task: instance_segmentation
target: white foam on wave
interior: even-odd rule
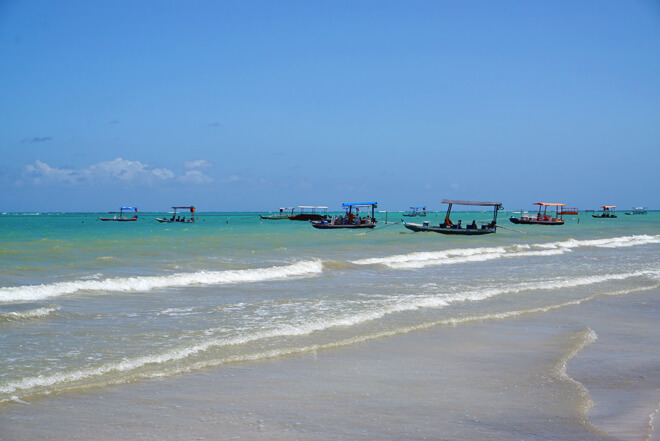
[[[419,252],[376,258],[360,259],[351,262],[360,265],[368,265],[379,264],[395,269],[412,269],[442,265],[484,261],[502,258],[531,257],[540,257],[564,254],[576,248],[585,247],[618,248],[660,243],[660,235],[637,235],[603,239],[585,240],[570,239],[558,242],[531,244],[517,244],[508,246],[490,247],[463,248],[429,252]]]
[[[60,307],[56,305],[51,305],[43,307],[22,311],[15,311],[3,313],[0,313],[0,320],[19,321],[17,320],[31,319],[42,318],[47,316],[54,312],[60,310]]]
[[[147,291],[155,289],[173,288],[197,285],[213,285],[245,283],[284,279],[294,277],[309,276],[321,273],[323,269],[322,263],[318,261],[304,261],[285,266],[237,270],[215,271],[202,271],[190,273],[179,273],[161,276],[143,276],[89,280],[78,280],[48,284],[0,288],[0,301],[4,303],[41,300],[47,298],[77,293],[83,291],[103,291],[120,292]]]
[[[239,346],[253,342],[276,338],[303,336],[333,328],[357,326],[383,317],[390,314],[430,308],[441,308],[453,303],[484,300],[498,295],[511,294],[529,290],[550,290],[588,285],[649,275],[650,271],[637,272],[529,282],[506,287],[467,291],[450,294],[440,293],[421,295],[412,295],[387,299],[378,306],[372,305],[364,311],[331,318],[317,318],[312,320],[281,324],[273,328],[250,332],[243,335],[230,337],[212,337],[192,345],[174,348],[159,353],[130,358],[93,367],[58,373],[28,377],[18,380],[0,383],[0,394],[11,396],[25,396],[34,393],[42,393],[50,388],[79,386],[87,382],[95,382],[107,375],[118,375],[157,376],[162,374],[165,365],[178,362],[206,352],[213,348]],[[511,311],[502,313],[490,314],[478,318],[448,319],[421,326],[425,327],[437,324],[454,324],[467,321],[504,318],[523,313],[525,311]],[[585,299],[575,300],[551,307],[533,309],[526,312],[540,312],[578,303],[596,297],[592,295]],[[159,372],[140,373],[140,369],[151,366],[156,367]],[[641,287],[621,292],[626,293],[645,288]],[[238,360],[243,356],[229,357]],[[201,361],[192,364],[209,364]],[[604,295],[621,293],[601,293]]]

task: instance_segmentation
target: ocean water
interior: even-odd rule
[[[320,231],[303,222],[261,220],[257,213],[198,213],[196,224],[159,224],[154,213],[141,213],[138,222],[100,222],[98,213],[0,214],[0,439],[78,438],[89,439],[82,428],[70,429],[82,416],[108,432],[94,432],[99,439],[113,439],[123,422],[133,421],[133,429],[121,428],[123,438],[181,439],[195,433],[199,439],[349,439],[656,439],[660,396],[660,212],[598,220],[587,214],[568,217],[564,227],[512,225],[501,211],[498,233],[473,238],[411,232],[399,225],[400,213],[379,213],[375,231]],[[119,420],[90,398],[111,393],[116,413],[149,395],[163,407],[136,404]],[[490,213],[461,212],[451,216],[466,223],[489,218]],[[59,410],[64,402],[78,416],[65,424]],[[196,422],[179,433],[167,424],[183,419]],[[445,214],[431,213],[424,219],[437,224]],[[151,421],[151,428],[134,429],[141,421]],[[211,418],[209,401],[218,407]]]

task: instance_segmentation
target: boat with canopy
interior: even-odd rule
[[[403,216],[410,217],[426,217],[426,206],[421,206],[423,207],[410,207],[410,211],[403,213]]]
[[[313,227],[319,229],[355,229],[374,228],[377,222],[375,218],[375,208],[377,208],[377,202],[363,202],[359,203],[347,203],[341,204],[345,211],[345,214],[341,216],[335,216],[330,219],[326,219],[319,221],[315,221],[311,222]],[[361,209],[366,212],[361,218],[360,213]]]
[[[299,213],[289,216],[289,219],[293,221],[320,221],[328,218],[327,211],[329,207],[323,206],[298,206]]]
[[[99,220],[104,221],[114,221],[119,222],[138,221],[138,207],[120,207],[120,212],[109,212],[109,214],[114,214],[114,217],[108,218],[100,217]],[[132,216],[130,216],[130,212],[134,212]]]
[[[633,207],[632,211],[630,212],[625,212],[626,215],[643,215],[647,214],[646,207]]]
[[[598,214],[592,214],[592,217],[597,218],[617,218],[617,216],[615,213],[616,206],[612,205],[603,205],[602,207],[601,205],[602,211],[602,212]]]
[[[538,213],[531,215],[522,215],[519,217],[510,217],[509,220],[515,224],[526,224],[549,225],[562,225],[566,222],[562,219],[564,214],[569,214],[569,212],[560,211],[560,207],[565,207],[565,204],[557,203],[552,203],[538,202],[533,205],[538,205],[539,207]],[[555,207],[555,216],[547,213],[548,207]]]
[[[464,235],[468,236],[475,235],[481,235],[495,233],[497,226],[497,214],[502,206],[502,202],[487,202],[477,201],[451,200],[443,199],[442,203],[448,204],[448,208],[443,223],[436,226],[429,225],[429,222],[424,222],[420,224],[403,221],[404,227],[415,232],[427,231],[450,235]],[[450,218],[453,205],[493,207],[493,218],[487,221],[480,221],[477,225],[477,220],[473,219],[472,223],[462,226],[462,219],[455,223]]]
[[[176,206],[172,207],[173,211],[171,217],[167,218],[156,218],[157,221],[161,223],[191,223],[196,221],[194,216],[195,210],[195,206]],[[188,210],[191,214],[190,218],[186,220],[186,217],[181,215],[177,216],[177,210]]]
[[[281,220],[290,219],[294,214],[295,207],[280,207],[279,210],[279,214],[260,215],[260,219],[273,220]]]

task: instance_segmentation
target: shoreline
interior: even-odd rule
[[[227,365],[172,377],[45,397],[5,406],[0,412],[0,440],[73,439],[253,439],[258,440],[477,439],[509,440],[532,434],[542,439],[657,439],[650,418],[659,407],[658,378],[652,371],[639,375],[651,365],[659,342],[645,354],[638,350],[634,363],[623,354],[632,349],[616,340],[622,332],[631,332],[628,315],[638,315],[640,308],[660,306],[656,290],[598,299],[546,313],[419,330],[342,347],[284,357]],[[654,316],[649,313],[635,323],[634,330],[645,333]],[[643,343],[654,344],[657,332],[640,336]],[[556,373],[564,362],[567,379]],[[588,340],[589,329],[596,334],[595,340]],[[576,403],[574,408],[567,409],[566,402]]]

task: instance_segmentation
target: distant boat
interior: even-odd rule
[[[106,218],[100,217],[99,220],[104,221],[114,221],[119,222],[138,221],[138,207],[120,207],[120,212],[109,212],[109,214],[114,214],[114,217],[110,218]],[[132,216],[128,217],[129,216],[131,211],[134,212]],[[125,211],[129,213],[124,213]]]
[[[427,231],[450,235],[481,235],[495,233],[497,226],[497,214],[502,206],[502,202],[488,202],[455,200],[449,200],[443,199],[442,203],[448,204],[447,212],[443,223],[436,226],[431,226],[428,221],[421,224],[411,223],[403,221],[404,227],[415,232]],[[456,225],[450,218],[451,212],[453,205],[476,206],[480,206],[493,207],[493,217],[491,221],[487,222],[479,222],[482,224],[478,226],[475,219],[471,224],[463,225],[460,219]]]
[[[625,212],[626,215],[643,215],[647,214],[646,207],[634,207],[631,212]]]
[[[567,212],[560,212],[558,208],[566,206],[565,204],[557,203],[549,203],[540,202],[533,204],[539,206],[539,210],[538,213],[531,215],[522,215],[519,217],[510,217],[509,221],[515,224],[526,224],[549,225],[562,225],[565,223],[563,219],[563,214],[570,214]],[[556,207],[556,213],[554,217],[550,214],[547,213],[548,207]]]
[[[616,206],[610,205],[603,205],[605,206],[601,206],[602,210],[603,211],[599,214],[592,214],[592,217],[597,218],[617,218],[617,214],[616,216],[615,211]]]
[[[299,206],[297,207],[300,211],[296,214],[288,217],[293,221],[320,221],[328,218],[327,212],[328,207],[324,206]]]
[[[424,206],[422,207],[410,207],[410,211],[403,213],[403,216],[412,217],[417,217],[417,216],[421,217],[425,217],[426,215],[426,207]]]
[[[280,208],[279,209],[279,214],[269,215],[260,215],[261,220],[262,219],[271,220],[283,220],[290,219],[290,217],[294,215],[294,213],[295,207],[282,207]]]
[[[173,213],[170,218],[156,218],[157,221],[161,223],[191,223],[196,221],[194,216],[195,210],[195,206],[178,206],[176,207],[172,207]],[[186,219],[185,216],[177,216],[177,211],[182,209],[187,210],[191,213],[190,219]]]
[[[329,220],[325,219],[311,222],[313,227],[319,229],[370,229],[375,227],[377,222],[374,213],[377,206],[377,202],[365,202],[361,203],[345,203],[341,206],[347,211],[341,216],[336,216]],[[368,210],[364,216],[360,217],[360,208]],[[369,214],[369,208],[372,212]]]

